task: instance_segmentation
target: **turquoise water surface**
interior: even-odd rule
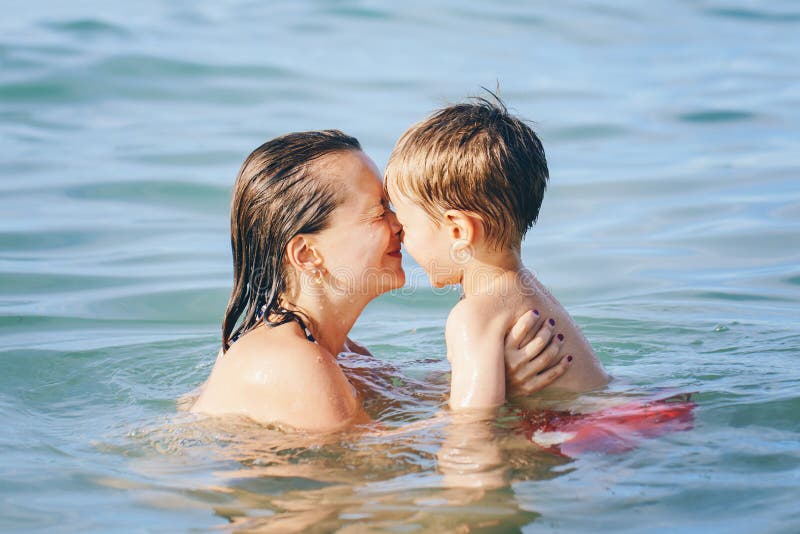
[[[800,67],[800,4],[788,1],[613,2],[581,0],[553,3],[303,1],[299,2],[28,2],[6,6],[0,25],[0,416],[0,530],[174,531],[228,528],[362,532],[536,531],[800,532]],[[563,459],[518,443],[500,420],[495,431],[508,483],[491,491],[447,488],[436,462],[443,431],[436,425],[396,437],[346,436],[314,444],[242,421],[210,423],[179,412],[175,400],[205,381],[217,350],[221,318],[231,286],[228,214],[231,186],[243,157],[264,140],[287,131],[336,127],[356,136],[381,167],[401,132],[433,109],[497,84],[512,111],[534,121],[548,154],[552,178],[539,221],[524,243],[523,258],[576,318],[615,380],[608,391],[572,401],[571,409],[615,395],[696,392],[695,428],[642,442],[634,451]],[[367,410],[390,427],[433,417],[448,389],[442,325],[456,294],[436,294],[410,259],[405,259],[411,287],[371,303],[352,333],[397,372],[390,378],[377,374],[373,386],[384,393],[367,401]]]

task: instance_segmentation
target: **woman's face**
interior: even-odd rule
[[[377,167],[363,151],[345,151],[326,156],[319,164],[321,177],[334,181],[344,199],[332,214],[329,227],[315,236],[315,241],[322,257],[325,276],[333,289],[348,295],[362,295],[372,297],[403,286],[405,282],[405,275],[401,263],[401,228],[394,214],[388,207],[388,201],[384,193]]]

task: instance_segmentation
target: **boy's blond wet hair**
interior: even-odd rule
[[[489,244],[501,248],[518,248],[526,232],[536,222],[549,175],[542,143],[532,129],[523,121],[509,114],[505,104],[493,93],[492,99],[478,98],[444,108],[407,130],[396,144],[387,164],[384,185],[387,189],[390,182],[399,193],[416,202],[436,221],[446,209],[455,209],[475,213],[483,220]]]

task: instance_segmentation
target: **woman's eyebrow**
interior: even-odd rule
[[[369,212],[375,211],[379,209],[380,208],[387,209],[388,207],[388,202],[385,198],[381,198],[379,201],[371,205],[366,211]]]

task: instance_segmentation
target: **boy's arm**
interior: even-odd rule
[[[482,409],[493,408],[504,404],[506,397],[506,385],[504,351],[505,325],[499,321],[486,318],[486,309],[478,301],[463,300],[454,307],[447,321],[446,332],[447,350],[452,369],[450,404],[451,410]]]

